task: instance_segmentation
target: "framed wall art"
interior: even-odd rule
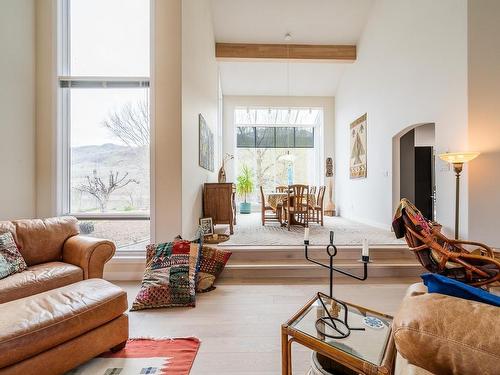
[[[367,115],[366,113],[350,124],[350,179],[367,178]]]
[[[207,124],[202,114],[199,114],[199,165],[203,168],[213,172],[214,170],[214,137],[213,133],[210,128]]]

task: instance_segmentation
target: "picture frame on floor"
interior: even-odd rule
[[[215,232],[214,231],[213,221],[211,217],[207,217],[209,218],[200,218],[200,222],[199,222],[202,233],[205,237],[207,235],[211,235]]]

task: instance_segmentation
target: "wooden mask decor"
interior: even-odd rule
[[[326,160],[326,171],[325,176],[328,177],[333,177],[333,159],[330,157],[329,156]]]

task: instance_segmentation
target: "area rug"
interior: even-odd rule
[[[304,228],[300,226],[292,226],[289,232],[286,227],[282,227],[276,222],[269,222],[262,226],[260,213],[254,213],[250,214],[237,216],[237,224],[234,229],[234,233],[227,242],[220,243],[219,247],[230,246],[300,246],[303,244],[304,232]],[[404,241],[396,238],[389,228],[384,229],[357,222],[340,217],[324,217],[324,226],[314,223],[310,223],[310,242],[313,244],[322,244],[329,241],[329,233],[332,229],[335,234],[335,245],[340,246],[344,245],[351,246],[357,246],[361,247],[362,239],[366,238],[370,245],[395,245],[406,246]],[[218,231],[227,230],[226,234],[230,234],[225,226],[219,226]]]
[[[136,375],[140,374],[163,375],[187,375],[189,374],[200,345],[199,339],[192,337],[186,338],[164,339],[129,339],[125,348],[116,353],[107,352],[69,372],[65,375]]]

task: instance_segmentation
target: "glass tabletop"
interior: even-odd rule
[[[379,366],[381,365],[390,335],[392,320],[389,316],[346,303],[347,307],[347,322],[351,330],[348,337],[336,339],[327,336],[338,336],[338,333],[332,327],[317,319],[329,317],[320,301],[317,298],[305,311],[292,322],[288,325],[294,329],[314,338],[322,341],[335,348],[369,363]],[[342,320],[344,318],[345,308],[325,295],[322,295],[322,299],[330,312],[330,315],[335,316]],[[336,326],[342,330],[342,324],[337,322]],[[332,313],[336,309],[338,310],[338,314]],[[364,328],[364,330],[357,330],[357,328]]]

